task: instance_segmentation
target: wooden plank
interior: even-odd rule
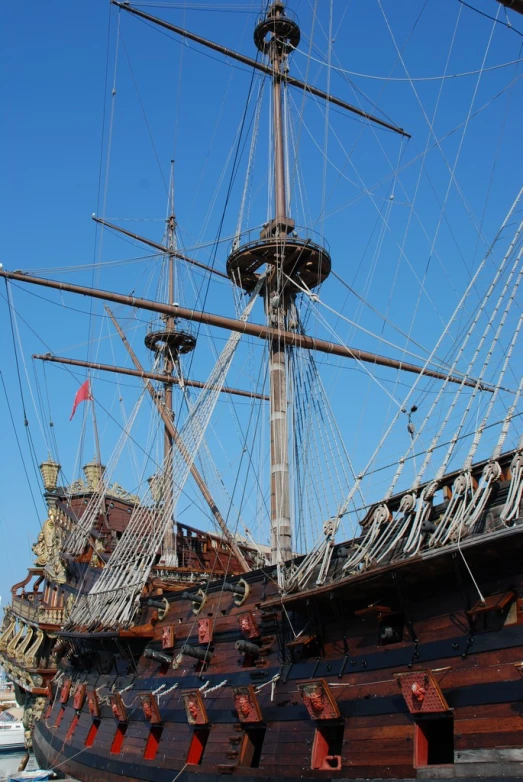
[[[512,748],[508,749],[485,749],[463,750],[455,753],[455,763],[500,762],[510,761],[513,762],[523,762],[523,748]]]

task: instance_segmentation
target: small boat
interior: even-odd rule
[[[24,748],[24,728],[22,720],[23,712],[22,708],[17,707],[15,708],[9,708],[0,714],[0,752],[20,750]]]

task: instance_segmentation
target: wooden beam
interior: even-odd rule
[[[129,231],[121,227],[111,223],[101,218],[94,216],[92,218],[95,222],[127,236],[157,250],[161,253],[178,258],[188,263],[211,273],[222,278],[229,279],[227,274],[207,265],[195,260],[176,250],[170,249],[161,244],[135,233]]]
[[[443,372],[422,367],[410,363],[373,353],[292,332],[282,331],[263,325],[244,322],[231,318],[122,294],[33,276],[22,272],[10,272],[0,269],[0,277],[91,297],[149,311],[160,313],[229,330],[235,331],[267,340],[278,340],[290,346],[322,352],[376,365],[383,366],[439,379],[473,388],[478,387],[484,391],[493,392],[494,387],[460,375],[448,375]]]
[[[144,12],[126,3],[118,2],[118,0],[111,0],[112,4],[123,10],[182,36],[199,44],[225,55],[259,71],[272,76],[275,72],[272,67],[202,37]],[[288,84],[340,107],[374,123],[410,139],[411,135],[397,126],[380,119],[334,96],[295,78],[287,74],[276,73],[280,78]]]
[[[181,382],[179,378],[160,373],[156,373],[112,365],[103,364],[98,362],[92,362],[63,357],[55,356],[51,354],[35,354],[31,356],[34,359],[75,366],[91,368],[96,370],[109,372],[154,380],[159,382],[180,385]],[[219,389],[223,392],[244,397],[268,401],[269,396],[224,386]],[[183,384],[190,387],[204,388],[205,383],[199,381],[184,379]]]

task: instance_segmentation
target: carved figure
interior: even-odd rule
[[[212,619],[207,618],[198,620],[198,640],[200,644],[204,644],[212,642],[213,628]]]
[[[100,708],[97,694],[94,690],[87,693],[87,700],[89,712],[93,718],[100,718]]]
[[[78,684],[75,689],[73,700],[73,708],[78,711],[82,709],[85,700],[86,692],[86,684]]]
[[[110,706],[114,717],[120,722],[127,722],[127,716],[126,709],[120,694],[116,693],[111,695],[110,696]]]
[[[24,745],[29,752],[32,748],[32,730],[35,722],[41,718],[45,707],[46,698],[42,696],[33,696],[27,693],[24,705],[24,712],[22,722],[24,729]]]
[[[190,690],[182,693],[182,698],[186,712],[188,722],[192,725],[204,725],[208,723],[207,713],[202,698],[201,693],[197,690]]]
[[[311,718],[316,720],[333,719],[340,716],[340,712],[334,697],[331,692],[328,685],[322,678],[305,684],[297,685],[305,706]]]
[[[146,720],[152,724],[160,724],[162,721],[157,702],[153,694],[148,694],[139,696],[140,697],[142,708]]]
[[[65,583],[66,579],[66,570],[60,558],[60,552],[62,544],[62,531],[57,522],[57,510],[54,508],[50,508],[48,518],[44,523],[38,536],[36,544],[31,548],[36,556],[35,564],[41,567],[45,566],[57,583]]]
[[[256,621],[252,613],[248,612],[241,615],[238,620],[240,628],[242,632],[245,637],[251,639],[258,638],[260,634],[257,625]]]
[[[162,649],[170,649],[174,647],[175,641],[175,630],[173,625],[169,625],[164,627],[162,631]]]
[[[240,722],[244,722],[249,723],[262,721],[262,717],[261,712],[253,686],[250,685],[241,687],[233,688],[233,693],[234,703]]]

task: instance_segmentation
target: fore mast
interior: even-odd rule
[[[307,237],[300,237],[293,220],[288,213],[285,150],[285,126],[282,109],[282,83],[286,78],[288,54],[299,44],[300,31],[296,22],[285,14],[284,2],[277,0],[268,9],[266,17],[259,22],[254,33],[254,41],[259,51],[268,57],[272,70],[272,111],[274,202],[275,216],[264,227],[258,239],[241,244],[234,248],[227,262],[227,271],[232,281],[249,292],[255,286],[260,266],[267,265],[267,282],[264,288],[265,306],[268,325],[282,332],[294,331],[298,329],[294,301],[297,291],[306,291],[319,285],[329,274],[331,267],[330,256],[324,248]],[[284,340],[277,336],[269,342],[270,409],[271,559],[273,564],[282,563],[292,557],[292,543],[288,441],[288,413],[286,351]]]
[[[191,333],[178,327],[178,320],[169,314],[161,317],[165,323],[165,329],[149,332],[145,338],[145,346],[155,353],[163,355],[163,373],[166,378],[164,385],[163,405],[170,422],[174,422],[173,399],[173,384],[167,380],[173,376],[180,355],[192,352],[196,345],[196,339]],[[174,212],[174,164],[172,160],[171,165],[171,183],[169,203],[169,215],[167,219],[167,239],[166,253],[168,257],[167,282],[167,290],[168,304],[174,304],[174,262],[177,250],[176,245],[176,220]],[[169,479],[160,482],[165,492],[173,493],[172,452],[174,440],[171,427],[164,423],[164,468],[171,473]],[[176,554],[176,540],[173,523],[165,533],[162,545],[162,564],[175,567],[178,565]],[[154,499],[172,504],[171,497],[154,497]]]

